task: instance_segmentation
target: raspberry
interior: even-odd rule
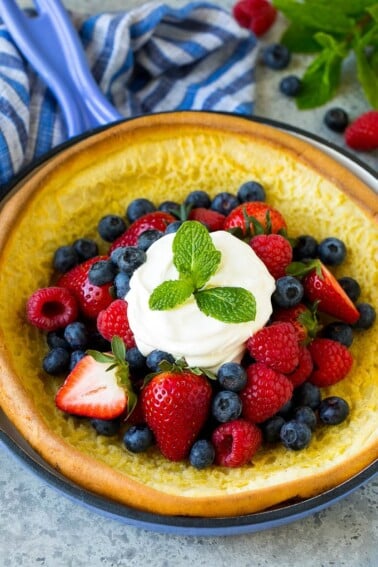
[[[313,369],[313,364],[310,352],[306,347],[300,345],[299,358],[299,362],[297,368],[292,372],[286,375],[289,379],[295,388],[305,382],[309,377]]]
[[[278,412],[291,398],[293,390],[293,385],[289,379],[284,375],[269,368],[265,364],[257,362],[250,365],[247,369],[247,385],[239,394],[243,404],[242,417],[254,423],[259,423],[263,422]]]
[[[292,248],[288,240],[279,234],[261,234],[253,237],[250,242],[250,245],[256,254],[263,262],[272,276],[277,279],[286,275],[286,268],[292,260]]]
[[[319,387],[324,387],[332,385],[344,379],[350,370],[353,364],[353,358],[349,350],[342,343],[325,338],[315,338],[308,347],[313,361],[314,369],[309,378],[311,383]]]
[[[277,13],[276,9],[266,0],[241,0],[233,7],[233,13],[235,18],[241,27],[249,28],[258,36],[262,35],[269,29],[276,19]]]
[[[345,140],[347,145],[355,150],[368,151],[378,148],[378,110],[373,110],[365,113],[360,116],[350,125],[345,129]]]
[[[260,447],[262,442],[262,434],[260,429],[254,424],[242,419],[238,419],[219,425],[213,432],[212,437],[212,441],[215,451],[215,463],[222,466],[233,467],[239,467],[249,462]]]
[[[35,326],[45,331],[53,331],[66,326],[76,320],[78,313],[78,305],[76,300],[69,290],[59,287],[53,287],[41,288],[34,292],[28,299],[26,309],[28,321]]]
[[[135,340],[127,318],[127,302],[121,299],[117,299],[110,304],[106,309],[100,312],[97,318],[97,329],[103,337],[109,341],[111,341],[114,336],[119,336],[124,342],[127,348],[131,348],[136,346]]]
[[[279,372],[286,373],[290,373],[297,367],[299,360],[299,348],[296,330],[292,324],[288,322],[278,322],[263,328],[248,339],[247,344],[248,351],[257,362],[263,362],[269,367]]]

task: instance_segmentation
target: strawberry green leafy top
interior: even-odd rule
[[[221,261],[221,252],[216,249],[207,229],[200,223],[196,221],[186,221],[178,230],[173,241],[173,262],[180,277],[176,280],[166,280],[154,289],[149,300],[149,307],[153,310],[167,310],[172,309],[182,304],[193,295],[199,309],[206,315],[227,323],[241,323],[255,320],[256,313],[256,302],[252,293],[242,287],[224,286],[215,287],[205,286],[218,269]]]

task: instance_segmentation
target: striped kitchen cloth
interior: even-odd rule
[[[227,111],[247,115],[252,114],[254,95],[254,70],[257,50],[255,36],[239,27],[230,13],[213,4],[200,2],[190,3],[176,10],[162,3],[151,2],[129,12],[102,13],[90,17],[74,13],[70,15],[83,43],[92,72],[102,91],[123,116],[129,117],[162,111],[189,109],[215,111]],[[0,187],[4,187],[25,165],[67,139],[67,135],[63,118],[54,96],[19,53],[4,25],[0,19]]]

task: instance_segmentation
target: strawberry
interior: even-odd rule
[[[213,432],[212,437],[212,441],[215,451],[215,463],[222,466],[231,467],[238,467],[248,463],[260,447],[262,443],[262,434],[260,429],[255,424],[243,419],[238,419],[219,425]]]
[[[247,383],[244,389],[240,392],[240,396],[243,406],[242,413],[242,417],[254,423],[261,423],[276,414],[291,398],[293,390],[293,385],[289,379],[284,375],[266,366],[265,364],[257,362],[250,365],[247,369]]]
[[[226,217],[223,228],[225,230],[236,229],[240,228],[244,236],[250,236],[263,233],[278,233],[286,230],[287,226],[285,221],[281,213],[264,202],[258,201],[249,201],[238,206]]]
[[[75,321],[78,315],[78,305],[76,299],[70,291],[64,288],[52,286],[53,287],[41,288],[35,291],[28,299],[26,307],[27,318],[29,322],[38,328],[47,331],[53,331],[62,328]]]
[[[113,283],[108,283],[100,286],[94,285],[89,281],[88,276],[89,271],[92,265],[99,261],[108,259],[108,256],[96,256],[76,266],[67,272],[58,279],[57,285],[67,289],[76,297],[80,309],[84,316],[95,319],[100,311],[107,308],[113,300],[110,291]]]
[[[296,331],[293,325],[288,322],[278,322],[262,328],[249,338],[247,342],[247,349],[251,355],[256,361],[265,363],[269,367],[279,372],[286,373],[292,372],[298,364],[299,360],[299,348]]]
[[[356,150],[367,151],[373,150],[378,148],[378,110],[372,110],[367,112],[366,112],[360,116],[351,124],[347,127],[344,134],[346,143],[349,147]]]
[[[260,234],[254,236],[250,241],[250,246],[265,265],[272,276],[277,279],[286,275],[286,267],[291,263],[293,255],[292,248],[288,240],[279,234]]]
[[[172,214],[162,211],[156,211],[145,214],[136,220],[128,227],[126,231],[122,234],[111,244],[109,252],[110,253],[115,249],[119,247],[133,246],[137,246],[139,236],[145,231],[154,229],[164,232],[168,224],[177,220]]]
[[[190,448],[204,424],[208,416],[211,402],[212,389],[207,379],[202,375],[195,374],[187,368],[182,368],[176,365],[171,365],[171,369],[163,371],[154,375],[151,380],[141,391],[143,411],[148,425],[154,433],[159,448],[162,454],[171,461],[178,461],[184,459],[188,455]]]
[[[282,321],[290,322],[294,326],[297,333],[298,342],[301,344],[307,343],[310,338],[315,338],[319,328],[318,321],[316,314],[316,308],[308,308],[304,303],[300,303],[292,307],[286,308],[278,308],[274,310],[272,317],[273,322]]]
[[[127,302],[122,299],[116,299],[105,309],[100,312],[97,318],[97,329],[102,336],[110,342],[114,336],[119,336],[125,344],[127,348],[132,348],[136,345],[134,336],[129,324],[127,314]]]
[[[348,324],[355,324],[359,317],[359,313],[357,308],[333,275],[318,259],[308,265],[304,264],[305,270],[309,273],[303,278],[304,294],[311,303],[317,302],[317,307],[318,311],[326,313]]]
[[[95,351],[89,351],[75,366],[57,393],[55,399],[56,406],[61,410],[74,415],[107,420],[114,419],[122,414],[126,409],[131,412],[136,402],[136,397],[132,389],[129,377],[128,366],[125,360],[125,349],[122,341],[118,337],[112,340],[113,354],[105,354]]]
[[[314,364],[314,369],[309,378],[311,383],[319,387],[324,387],[332,385],[344,379],[350,370],[353,364],[353,358],[347,347],[340,343],[326,338],[315,338],[308,347]]]
[[[296,368],[290,373],[286,375],[295,388],[305,382],[309,377],[313,369],[313,363],[311,355],[309,350],[304,346],[300,346],[299,351],[299,362]]]
[[[266,0],[239,0],[233,8],[233,15],[241,27],[249,28],[258,36],[263,35],[271,27],[275,20],[277,15],[277,10]]]
[[[201,207],[192,209],[189,213],[188,218],[190,220],[195,220],[204,224],[208,229],[211,232],[223,229],[224,222],[226,217],[219,212]]]

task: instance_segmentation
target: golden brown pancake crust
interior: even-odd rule
[[[87,423],[60,413],[53,404],[54,393],[62,381],[44,375],[39,365],[46,348],[42,333],[26,324],[24,310],[26,298],[37,288],[48,285],[52,279],[51,258],[56,247],[84,235],[93,236],[99,217],[108,212],[123,214],[127,203],[138,195],[160,202],[166,199],[181,200],[191,190],[201,188],[213,194],[223,190],[235,192],[242,182],[252,179],[260,180],[267,189],[268,201],[284,213],[292,236],[307,232],[320,239],[330,235],[343,237],[348,247],[348,260],[337,272],[354,276],[360,281],[363,292],[362,300],[377,305],[378,198],[370,189],[345,168],[305,142],[274,128],[241,118],[210,113],[184,112],[143,117],[108,128],[63,150],[20,183],[1,211],[0,260],[0,397],[1,407],[26,440],[55,468],[78,485],[116,501],[156,513],[209,517],[232,516],[260,511],[296,498],[308,498],[340,484],[372,463],[378,456],[378,419],[377,326],[357,336],[352,346],[355,362],[351,374],[341,383],[325,391],[344,396],[351,406],[350,419],[335,428],[319,427],[309,448],[298,453],[278,447],[266,447],[256,455],[252,464],[238,469],[224,469],[216,466],[199,472],[185,463],[169,463],[154,449],[143,455],[130,455],[118,442],[97,436]]]

